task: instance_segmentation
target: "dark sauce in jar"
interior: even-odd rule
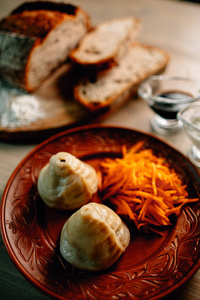
[[[152,104],[151,107],[154,111],[162,117],[166,119],[176,119],[177,112],[180,110],[180,106],[178,107],[172,103],[171,104],[169,103],[156,102]],[[193,97],[192,94],[180,91],[168,91],[158,94],[157,96],[168,99],[176,101],[179,100],[186,100]]]

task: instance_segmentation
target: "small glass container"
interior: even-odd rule
[[[183,127],[186,133],[189,137],[193,143],[191,148],[189,151],[188,155],[191,161],[198,167],[200,167],[200,102],[196,103],[198,104],[195,104],[188,106],[180,111],[179,111],[177,116],[179,120],[183,123]]]
[[[157,133],[165,135],[170,134],[174,134],[182,127],[182,123],[177,118],[177,113],[187,105],[200,99],[200,81],[190,78],[185,77],[165,76],[160,75],[156,76],[152,76],[145,80],[140,86],[138,90],[138,94],[141,98],[145,100],[149,107],[156,113],[151,120],[151,126]]]

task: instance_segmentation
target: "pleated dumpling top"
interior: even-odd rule
[[[51,157],[49,161],[41,170],[39,174],[37,186],[38,190],[40,196],[47,206],[58,209],[67,210],[75,209],[80,207],[89,201],[90,201],[93,195],[98,189],[98,181],[97,174],[94,168],[90,165],[80,160],[71,154],[66,152],[59,152]]]
[[[83,206],[78,210],[67,220],[62,229],[60,243],[60,250],[63,257],[70,263],[76,267],[87,270],[97,271],[109,268],[120,256],[124,252],[130,241],[130,233],[128,227],[124,224],[119,216],[110,208],[104,205],[91,202]]]

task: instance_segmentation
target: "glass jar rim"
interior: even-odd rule
[[[198,100],[200,100],[200,81],[196,79],[188,77],[176,76],[157,75],[153,75],[148,78],[141,83],[138,89],[138,94],[141,98],[150,100],[158,103],[173,104],[185,104],[194,102]],[[197,83],[199,87],[198,90],[199,94],[197,96],[193,97],[189,97],[185,99],[181,100],[171,99],[164,97],[156,95],[153,95],[149,92],[152,90],[150,84],[150,82],[157,81],[184,81]],[[145,94],[144,90],[145,88],[149,90]]]
[[[196,129],[198,131],[200,131],[200,127],[187,120],[187,119],[183,117],[183,115],[185,112],[190,110],[194,108],[199,108],[200,111],[200,103],[198,104],[194,104],[187,106],[179,111],[177,114],[177,118],[185,124],[189,125]]]

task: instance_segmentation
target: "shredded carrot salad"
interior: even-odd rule
[[[118,158],[112,159],[108,158],[101,162],[101,172],[99,188],[103,198],[102,201],[108,200],[114,205],[116,213],[127,216],[132,220],[138,229],[142,228],[147,232],[151,230],[158,232],[154,226],[171,225],[169,217],[173,214],[178,215],[181,209],[184,204],[198,201],[198,198],[189,199],[186,189],[186,185],[183,185],[179,177],[175,172],[167,163],[165,158],[161,158],[154,155],[152,149],[143,149],[143,141],[136,144],[128,151],[126,146],[122,146],[122,158]]]

